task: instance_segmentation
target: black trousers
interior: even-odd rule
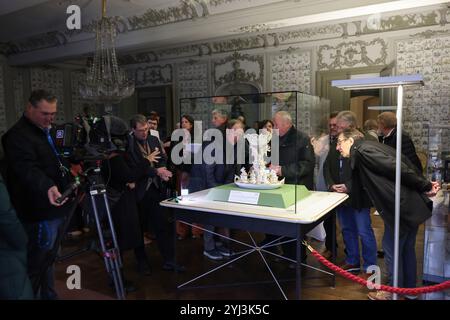
[[[335,228],[335,225],[333,225],[332,218],[331,216],[324,220],[324,228],[326,233],[325,246],[327,250],[332,251],[332,245],[333,241],[332,234],[333,228]],[[334,236],[335,234],[335,241],[336,247],[337,249],[336,233],[335,231]]]
[[[145,194],[143,199],[138,203],[142,223],[148,223],[148,226],[143,225],[143,230],[147,229],[151,225],[154,231],[158,248],[162,257],[163,257],[164,262],[174,262],[174,221],[169,218],[168,209],[160,206],[159,202],[164,200],[166,193],[163,193],[152,184]]]

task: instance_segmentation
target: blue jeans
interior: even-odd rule
[[[55,244],[56,238],[60,227],[64,221],[64,217],[52,220],[47,220],[34,223],[25,224],[25,228],[28,236],[28,273],[33,286],[39,279],[42,267],[46,260],[48,254]],[[46,300],[57,299],[57,295],[54,289],[54,267],[53,263],[44,275],[45,278],[39,292],[35,292],[36,298]]]
[[[375,236],[371,225],[370,212],[370,208],[356,209],[347,206],[342,206],[337,209],[338,217],[340,224],[347,255],[345,261],[348,264],[360,266],[360,260],[359,239],[361,239],[362,247],[363,267],[365,272],[369,266],[377,264],[377,246]]]
[[[415,248],[416,242],[416,238],[418,231],[418,227],[410,229],[406,232],[400,232],[399,241],[399,252],[398,285],[399,287],[408,288],[416,288],[417,272],[417,264]],[[384,227],[385,228],[382,243],[385,254],[385,263],[387,272],[388,282],[389,285],[393,285],[394,254],[394,229],[385,224]]]

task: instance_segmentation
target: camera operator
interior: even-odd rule
[[[174,264],[173,221],[169,221],[166,210],[158,204],[167,196],[163,182],[168,180],[172,177],[172,173],[166,168],[166,155],[160,151],[161,145],[159,139],[153,136],[149,135],[148,123],[146,117],[142,115],[135,115],[130,121],[132,132],[128,149],[128,156],[131,168],[138,166],[144,161],[150,161],[156,175],[150,175],[137,181],[136,186],[138,200],[138,204],[144,231],[147,223],[153,225],[157,242],[158,248],[163,258],[163,269],[170,271],[183,271],[184,267]],[[148,272],[149,267],[148,263],[139,266],[140,272]]]
[[[57,295],[54,289],[54,270],[52,265],[45,275],[40,292],[38,292],[40,276],[47,257],[53,247],[60,228],[71,206],[67,201],[58,204],[56,200],[61,196],[60,191],[65,190],[70,183],[69,165],[64,158],[59,156],[52,138],[52,124],[57,111],[57,97],[44,90],[37,90],[32,92],[23,115],[14,126],[5,133],[2,140],[7,162],[7,180],[12,202],[22,222],[28,235],[28,273],[37,297],[44,299],[56,299]]]

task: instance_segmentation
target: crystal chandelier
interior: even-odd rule
[[[102,0],[102,18],[97,22],[95,27],[96,37],[96,47],[93,61],[87,72],[85,81],[80,85],[80,93],[83,98],[96,103],[103,103],[109,107],[113,104],[117,104],[124,98],[131,96],[134,91],[134,82],[128,78],[126,72],[118,66],[115,48],[116,26],[115,18],[106,17],[106,0]]]

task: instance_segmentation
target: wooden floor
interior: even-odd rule
[[[220,287],[199,288],[176,290],[176,285],[189,280],[214,267],[219,266],[220,262],[213,262],[202,255],[202,239],[192,239],[188,238],[177,242],[177,249],[179,260],[188,269],[185,273],[177,275],[161,269],[161,259],[154,240],[146,249],[152,263],[152,276],[140,276],[136,271],[135,261],[133,252],[124,252],[124,272],[127,278],[135,283],[138,288],[136,292],[127,294],[127,299],[200,299],[204,300],[215,299],[235,299],[282,300],[283,297],[273,281],[258,253],[253,253],[249,256],[191,284],[191,286],[200,286],[224,284]],[[107,285],[107,277],[103,262],[95,252],[89,251],[56,264],[57,289],[61,299],[114,299],[115,295],[112,289]],[[309,300],[367,300],[368,289],[350,281],[338,276],[336,280],[336,288],[331,288],[331,277],[308,268],[304,273],[302,299]],[[278,278],[283,279],[282,286],[290,300],[295,296],[294,270],[289,269],[287,262],[278,262],[271,260],[270,264]],[[69,265],[78,265],[81,270],[81,290],[68,290],[65,284],[68,276],[66,270]],[[418,284],[421,285],[420,275],[422,271],[423,249],[423,226],[418,233],[417,245],[418,271],[419,275]],[[66,241],[61,254],[66,254],[88,243],[88,239]],[[379,246],[383,232],[383,225],[380,217],[372,215],[372,223]],[[338,261],[344,260],[342,238],[338,229]],[[307,261],[310,265],[322,268],[313,256],[309,256]],[[267,283],[253,285],[239,284],[250,281],[254,282],[259,281]],[[312,241],[313,246],[317,249],[321,249],[324,244]],[[241,231],[237,237],[243,240],[249,237]],[[384,259],[378,259],[378,264],[384,271]],[[262,239],[262,234],[254,234],[258,241]],[[235,247],[236,252],[240,249]]]

